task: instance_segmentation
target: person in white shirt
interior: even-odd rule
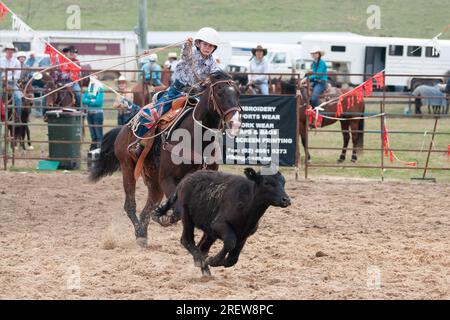
[[[268,73],[268,62],[265,57],[267,54],[267,50],[260,45],[256,46],[258,47],[252,49],[253,56],[250,63],[250,67],[249,72],[252,73]],[[258,87],[263,95],[269,95],[268,80],[268,75],[260,74],[256,74],[254,75],[248,75],[250,87]]]
[[[3,75],[3,77],[7,77],[7,81],[8,87],[13,89],[13,97],[16,113],[20,119],[22,103],[22,98],[21,93],[16,82],[20,79],[21,71],[19,68],[21,68],[21,63],[14,57],[14,53],[17,51],[12,43],[7,43],[4,48],[5,56],[0,59],[0,68],[4,69],[7,68],[18,68],[18,70],[10,71]]]

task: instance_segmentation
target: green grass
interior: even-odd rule
[[[418,0],[401,1],[397,0],[364,0],[358,1],[342,0],[338,1],[320,0],[311,1],[287,0],[278,1],[258,0],[248,0],[244,1],[232,0],[223,1],[195,0],[180,1],[176,0],[148,0],[148,29],[156,31],[192,31],[204,26],[213,26],[222,31],[349,31],[366,35],[430,38],[440,32],[450,21],[448,15],[448,1],[432,0],[425,2]],[[81,30],[132,30],[137,23],[138,12],[137,5],[138,1],[108,0],[45,0],[3,0],[7,5],[27,22],[33,29],[66,30],[67,8],[71,5],[79,5],[81,9]],[[369,30],[366,25],[368,5],[377,4],[381,10],[381,29]],[[0,25],[0,29],[10,29],[9,17]],[[443,38],[450,39],[448,32]]]

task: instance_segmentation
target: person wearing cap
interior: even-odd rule
[[[262,74],[261,73],[268,73],[268,61],[265,56],[267,55],[267,50],[260,45],[256,46],[258,47],[252,49],[252,53],[253,55],[251,59],[249,71],[251,73],[260,73],[248,76],[249,80],[249,85],[258,87],[263,95],[269,95],[268,80],[268,75]]]
[[[80,66],[80,62],[77,58],[77,55],[78,51],[74,46],[70,46],[65,48],[64,49],[63,47],[62,52],[66,57],[77,65]],[[73,91],[74,91],[76,103],[76,107],[80,109],[81,99],[81,88],[79,82],[75,83],[71,85]],[[61,79],[69,83],[72,82],[72,76],[73,71],[69,72],[62,72],[61,75]]]
[[[162,85],[166,86],[166,87],[170,86],[171,82],[171,74],[170,70],[171,66],[170,62],[168,60],[164,62],[163,68],[161,74],[161,81]]]
[[[27,58],[26,55],[26,53],[22,51],[21,51],[17,53],[16,57],[19,61],[21,65],[21,67],[23,67]]]
[[[167,61],[169,61],[170,65],[170,71],[174,72],[178,61],[177,62],[178,57],[176,52],[169,52],[167,57]]]
[[[102,83],[98,79],[96,75],[90,76],[90,81],[88,87],[83,96],[83,103],[86,109],[87,113],[87,119],[91,136],[91,143],[90,150],[100,148],[103,137],[103,125],[104,117],[103,110],[104,88]]]
[[[120,95],[117,95],[113,104],[113,108],[116,108],[118,111],[118,115],[117,119],[118,125],[124,125],[128,122],[132,115],[132,107],[133,103],[134,95],[128,87],[128,82],[125,76],[121,75],[116,81]]]
[[[314,60],[311,67],[313,73],[322,73],[320,74],[314,74],[309,77],[310,82],[313,89],[311,97],[311,103],[312,107],[317,107],[319,104],[319,98],[321,94],[325,91],[327,84],[328,79],[326,74],[327,72],[327,67],[325,62],[322,58],[325,54],[323,50],[318,47],[314,47],[310,52],[311,56]]]
[[[150,82],[154,86],[161,86],[161,68],[157,62],[158,58],[157,54],[151,54],[148,58],[148,62],[142,66],[141,70],[144,71],[145,76],[145,80],[146,82]]]
[[[23,81],[27,79],[29,75],[29,72],[26,70],[26,66],[25,62],[27,58],[25,52],[21,51],[19,52],[18,52],[16,56],[19,62],[20,62],[21,72],[20,76],[19,81]]]
[[[142,139],[146,134],[157,122],[161,116],[171,108],[171,101],[183,95],[192,89],[193,92],[203,90],[203,82],[208,79],[209,75],[219,70],[219,67],[214,58],[213,53],[217,48],[219,44],[219,35],[217,31],[209,27],[199,29],[194,38],[188,38],[183,45],[181,57],[175,69],[173,76],[173,83],[156,103],[145,106],[142,110],[146,116],[140,116],[138,129],[135,133],[139,138],[129,148],[130,152],[135,158],[139,157],[144,147],[142,143]]]
[[[20,78],[21,70],[15,70],[13,71],[8,71],[7,74],[4,74],[3,77],[7,77],[7,81],[8,87],[13,89],[13,98],[15,107],[15,111],[17,115],[21,115],[22,102],[22,98],[21,93],[17,84],[17,82]],[[7,43],[4,48],[5,56],[0,59],[0,68],[15,68],[17,69],[22,68],[18,59],[14,57],[14,53],[17,51],[12,43]]]

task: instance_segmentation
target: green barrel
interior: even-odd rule
[[[59,169],[64,169],[71,170],[80,168],[81,143],[82,133],[82,123],[81,121],[82,113],[75,111],[71,112],[67,111],[61,111],[57,110],[55,111],[50,111],[46,113],[48,120],[49,153],[49,158],[75,158],[71,160],[55,160],[60,162]],[[64,143],[52,142],[55,141],[72,141],[75,143]]]

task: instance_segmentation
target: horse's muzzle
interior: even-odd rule
[[[239,111],[237,111],[233,113],[232,117],[228,120],[226,121],[228,126],[230,129],[228,130],[229,134],[233,137],[236,137],[239,133],[241,126],[240,114]]]

